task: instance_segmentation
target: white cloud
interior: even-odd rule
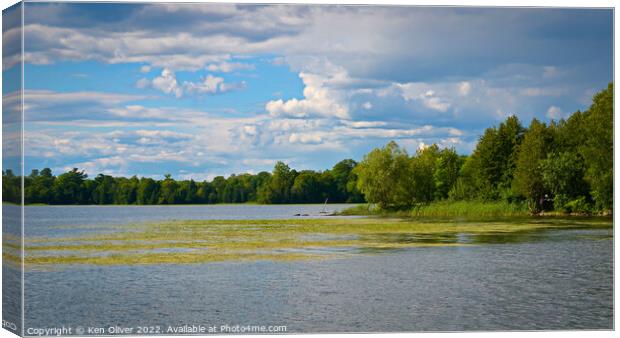
[[[567,94],[566,88],[555,87],[527,87],[520,90],[520,94],[524,96],[529,96],[533,97],[540,96],[559,96]]]
[[[347,126],[354,128],[367,128],[382,127],[387,125],[387,123],[382,121],[349,121],[343,120],[342,123]]]
[[[395,83],[394,86],[403,98],[408,101],[417,101],[426,107],[433,110],[441,112],[446,112],[452,105],[443,98],[439,97],[435,91],[431,89],[428,89],[428,85],[424,83],[415,83],[411,82],[409,83]]]
[[[202,82],[184,82],[184,86],[188,92],[193,93],[206,93],[213,94],[219,91],[222,91],[222,87],[224,84],[224,79],[220,77],[216,77],[209,74],[203,80]]]
[[[317,74],[300,72],[299,76],[302,80],[305,86],[303,91],[304,99],[297,99],[295,98],[285,101],[281,99],[269,101],[264,108],[274,117],[292,117],[301,118],[313,116],[333,117],[345,119],[349,117],[349,111],[348,106],[339,96],[337,92],[329,88],[329,82],[333,80],[338,80],[342,74],[333,74],[327,77]]]
[[[420,98],[425,106],[434,110],[442,112],[446,112],[450,107],[450,103],[444,101],[436,95],[434,91],[430,90],[429,90],[422,96]]]
[[[102,121],[110,118],[110,110],[120,104],[125,104],[133,101],[146,99],[146,96],[141,95],[137,95],[90,91],[70,92],[59,92],[47,90],[24,90],[24,112],[28,121],[33,123],[46,122],[60,122],[64,123],[70,121],[76,122],[87,120],[97,120]],[[5,121],[11,121],[9,120],[21,114],[21,95],[16,92],[3,95],[3,108],[7,113],[5,117]]]
[[[161,75],[155,78],[151,82],[152,87],[161,91],[167,94],[173,94],[177,97],[181,97],[183,95],[183,91],[181,87],[178,83],[176,79],[175,75],[169,68],[163,68]]]
[[[495,115],[498,120],[502,120],[511,115],[505,111],[501,109],[497,109],[495,112]]]
[[[151,71],[151,66],[149,65],[144,65],[140,68],[140,72],[143,73],[147,73]]]
[[[151,81],[146,78],[140,78],[136,83],[136,87],[141,89],[149,87],[151,83]]]
[[[221,61],[223,62],[210,64],[205,68],[209,71],[214,72],[218,72],[227,73],[238,70],[250,70],[255,68],[255,66],[251,64],[244,63]]]
[[[209,74],[199,82],[184,81],[182,85],[178,82],[174,73],[169,68],[164,68],[160,76],[156,77],[152,80],[150,80],[143,78],[137,81],[136,87],[141,88],[151,87],[167,94],[173,94],[179,99],[184,93],[197,94],[211,94],[222,93],[234,90],[245,89],[245,81],[233,83],[226,83],[222,77],[219,77]]]
[[[564,117],[564,114],[560,107],[554,106],[550,106],[547,111],[546,116],[551,119],[556,120],[558,120]]]
[[[471,91],[471,83],[466,81],[464,81],[459,83],[458,88],[459,94],[462,96],[468,96]]]
[[[315,132],[313,133],[306,132],[302,133],[291,133],[288,140],[290,143],[313,144],[317,144],[322,143],[323,139],[322,137],[322,133]]]
[[[220,84],[219,89],[221,93],[222,93],[235,90],[241,90],[246,88],[247,86],[245,81],[241,81],[239,82],[229,83],[223,82],[225,83]]]
[[[373,109],[371,108],[373,107],[372,103],[367,101],[362,104],[362,108],[366,109],[367,110]]]

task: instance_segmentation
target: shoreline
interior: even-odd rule
[[[302,203],[280,204],[243,203],[216,203],[194,204],[47,204],[37,203],[35,204],[24,204],[25,207],[166,207],[189,206],[321,206],[325,203]],[[334,205],[363,205],[359,203],[345,203],[328,203],[327,206]],[[21,204],[17,204],[10,202],[4,201],[2,205],[18,206],[22,206]]]
[[[565,217],[588,218],[613,218],[613,210],[597,213],[567,212],[551,210],[533,214],[523,205],[500,202],[460,201],[454,202],[436,202],[425,205],[403,209],[381,209],[377,206],[370,204],[360,204],[335,213],[336,216],[358,216],[381,217],[394,217],[408,219],[435,217],[498,217],[502,218],[511,217]]]

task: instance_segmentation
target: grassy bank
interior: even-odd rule
[[[522,204],[515,204],[504,202],[459,201],[442,201],[424,205],[420,205],[407,210],[383,210],[368,204],[360,205],[344,210],[339,214],[346,215],[380,216],[387,217],[500,217],[529,216],[530,214],[526,206]]]
[[[610,227],[612,222],[607,219],[540,219],[515,217],[511,220],[479,221],[456,220],[372,218],[350,219],[330,218],[322,219],[266,220],[198,220],[143,224],[122,227],[120,231],[104,234],[84,234],[79,236],[58,238],[36,237],[27,239],[25,263],[29,266],[45,266],[67,264],[125,265],[132,264],[185,264],[230,261],[251,261],[262,260],[281,261],[334,258],[412,248],[480,245],[488,243],[511,243],[523,241],[539,240],[541,232],[559,228],[577,228]],[[18,260],[17,252],[4,251],[5,261]],[[75,227],[77,231],[85,227]]]

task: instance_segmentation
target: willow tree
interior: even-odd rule
[[[365,195],[366,199],[369,203],[377,203],[380,208],[397,208],[410,206],[413,202],[413,198],[411,194],[411,168],[408,155],[405,149],[401,148],[396,142],[392,141],[382,148],[377,148],[368,153],[359,164],[355,167],[354,172],[358,178],[357,185],[359,190]]]

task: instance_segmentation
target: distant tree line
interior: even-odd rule
[[[352,171],[357,162],[347,159],[336,164],[332,169],[320,172],[309,170],[296,171],[282,162],[277,163],[272,173],[262,172],[255,175],[248,174],[232,175],[227,178],[219,176],[210,181],[197,182],[193,180],[176,181],[169,174],[162,180],[134,176],[130,178],[112,176],[101,174],[90,180],[85,173],[76,168],[55,177],[50,169],[34,170],[24,180],[25,204],[117,204],[122,205],[187,204],[241,203],[252,202],[270,204],[295,203],[321,203],[328,199],[333,203],[344,202],[357,203],[365,201],[357,188],[356,177]],[[21,178],[8,169],[3,174],[3,200],[20,204],[20,194]]]
[[[359,164],[350,159],[339,162],[331,169],[320,172],[308,170],[297,171],[279,161],[271,173],[233,175],[227,178],[219,176],[209,182],[177,181],[166,175],[164,179],[114,177],[101,174],[90,180],[82,170],[74,169],[55,177],[50,169],[34,170],[24,179],[26,203],[67,204],[147,204],[236,203],[253,202],[269,204],[292,203],[320,203],[329,198],[330,202],[366,202],[373,203],[384,209],[400,209],[441,200],[461,200],[506,201],[510,203],[526,203],[533,213],[553,209],[566,212],[593,212],[610,211],[613,207],[613,85],[609,84],[608,88],[594,95],[592,106],[585,112],[577,111],[568,118],[546,124],[534,118],[526,129],[515,116],[510,116],[498,126],[486,129],[472,154],[468,156],[458,155],[454,149],[440,147],[433,145],[419,149],[411,156],[394,141],[367,154]],[[5,201],[19,203],[20,178],[7,169],[3,174],[3,197]]]
[[[376,203],[382,208],[407,208],[417,204],[440,200],[503,200],[513,203],[525,203],[533,213],[553,209],[566,212],[610,211],[613,207],[613,85],[609,84],[608,88],[595,95],[591,107],[585,112],[577,111],[568,118],[546,124],[534,118],[526,129],[514,115],[509,117],[497,127],[487,128],[480,138],[471,156],[458,156],[453,149],[441,149],[436,145],[420,149],[412,156],[394,142],[368,153],[354,170],[358,177],[358,187],[369,203]]]

